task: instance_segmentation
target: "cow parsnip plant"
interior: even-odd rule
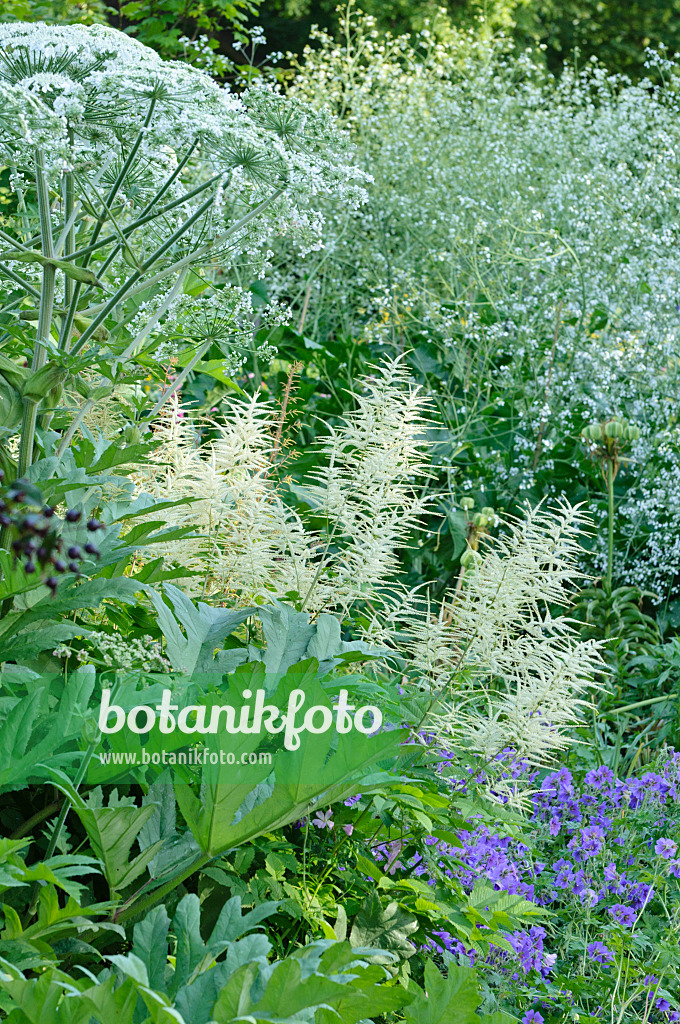
[[[23,477],[35,459],[38,427],[47,427],[68,378],[77,379],[85,368],[96,370],[91,386],[81,387],[84,402],[74,424],[102,389],[105,395],[121,379],[152,328],[179,300],[188,272],[212,274],[210,268],[244,260],[263,269],[270,235],[293,232],[302,248],[317,247],[322,218],[313,205],[322,194],[352,205],[363,199],[362,173],[354,170],[328,115],[318,114],[261,84],[239,98],[199,71],[179,63],[164,63],[154,52],[117,31],[103,27],[53,27],[38,23],[0,26],[0,87],[2,94],[0,161],[10,168],[17,213],[2,231],[1,274],[15,286],[3,311],[4,328],[30,360],[28,372],[10,370],[3,385],[10,400],[4,434],[10,437],[21,423],[17,473]],[[202,334],[194,327],[195,348],[183,377],[238,316],[228,295],[224,297],[219,326]],[[59,458],[74,430],[73,423],[51,448]]]

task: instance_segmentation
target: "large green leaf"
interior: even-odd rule
[[[166,582],[163,589],[172,604],[174,615],[157,592],[151,591],[149,595],[158,616],[158,623],[166,638],[166,653],[174,669],[187,675],[210,672],[214,667],[213,662],[215,648],[254,612],[254,608],[231,609],[215,608],[200,602],[196,606],[180,589]],[[180,625],[184,627],[186,637],[182,632]],[[217,666],[223,671],[223,666]]]
[[[153,844],[130,860],[130,850],[140,830],[154,812],[153,805],[137,806],[131,797],[119,798],[115,789],[109,796],[108,806],[104,806],[101,787],[92,790],[85,800],[66,780],[58,781],[55,777],[55,783],[70,799],[88,835],[93,852],[100,861],[106,878],[113,893],[118,892],[135,880],[143,871],[162,845],[162,841]]]
[[[352,731],[341,735],[330,729],[322,733],[302,732],[298,749],[276,749],[273,755],[273,766],[257,758],[258,763],[248,764],[249,756],[263,749],[263,738],[257,734],[205,734],[206,750],[216,755],[217,763],[203,765],[199,796],[187,783],[177,782],[175,786],[179,806],[203,854],[213,857],[267,831],[280,827],[304,815],[314,802],[322,799],[327,804],[347,796],[358,789],[358,784],[370,766],[381,759],[396,757],[403,734],[396,730],[368,736]],[[268,702],[285,712],[292,690],[302,690],[306,696],[305,707],[322,706],[332,714],[332,702],[316,678],[317,662],[310,660],[294,667],[279,683],[275,691],[268,696]],[[209,695],[209,704],[230,704],[239,709],[243,702],[240,690],[233,679],[228,694]]]
[[[74,753],[78,752],[80,738],[95,680],[94,669],[90,666],[84,666],[71,674],[65,685],[59,680],[39,680],[40,685],[32,684],[31,692],[16,702],[0,725],[0,788],[23,788],[30,776],[45,774],[40,762],[50,759],[53,765],[59,753],[70,750]],[[51,684],[61,688],[61,695],[56,700],[50,693]]]
[[[244,1019],[272,1024],[282,1024],[287,1021],[312,1021],[321,1013],[324,1021],[333,1020],[351,1024],[399,1009],[408,997],[404,991],[384,985],[385,973],[383,969],[352,958],[349,944],[333,944],[331,961],[326,965],[324,951],[330,944],[317,942],[309,945],[295,955],[260,972],[254,964],[245,965],[235,972],[219,994],[213,1010],[213,1019],[219,1024],[227,1024]]]
[[[361,947],[375,947],[397,953],[401,958],[409,958],[417,951],[409,938],[418,928],[418,920],[393,901],[383,908],[378,894],[374,890],[364,901],[355,919],[350,936],[350,945]]]
[[[476,1011],[481,1002],[476,974],[472,968],[460,967],[450,962],[448,969],[448,976],[444,978],[435,964],[428,960],[425,965],[424,991],[418,991],[416,997],[405,1010],[405,1024],[481,1024]]]

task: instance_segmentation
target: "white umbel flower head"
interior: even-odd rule
[[[339,196],[351,206],[364,200],[363,182],[368,178],[353,166],[347,141],[327,113],[309,110],[299,101],[285,98],[272,86],[259,84],[238,97],[201,70],[180,62],[163,61],[154,51],[121,32],[107,26],[58,26],[41,23],[0,23],[0,163],[23,170],[33,167],[36,146],[43,146],[45,171],[55,185],[65,167],[75,168],[94,184],[107,167],[117,173],[133,149],[137,157],[127,172],[133,185],[142,171],[150,180],[138,205],[142,206],[153,186],[168,179],[168,163],[192,154],[185,173],[166,189],[164,202],[181,196],[181,180],[189,181],[193,187],[216,175],[213,229],[233,212],[230,186],[245,209],[271,197],[272,189],[282,191],[268,213],[271,231],[299,234],[309,248],[318,239],[323,219],[309,208],[310,200],[321,194]],[[123,180],[118,192],[134,201],[134,190]],[[184,215],[200,204],[189,200],[181,209]]]

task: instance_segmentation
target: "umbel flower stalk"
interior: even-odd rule
[[[186,271],[219,262],[227,268],[235,258],[262,274],[271,233],[293,235],[301,251],[318,246],[323,219],[315,210],[316,198],[336,196],[351,206],[364,201],[363,175],[351,167],[349,146],[327,115],[308,111],[302,103],[282,97],[272,85],[256,84],[239,98],[193,67],[167,62],[124,34],[109,28],[16,23],[0,25],[0,162],[9,168],[20,216],[0,236],[0,275],[13,283],[8,310],[22,305],[22,323],[34,323],[29,372],[18,381],[10,366],[4,381],[17,391],[23,409],[17,471],[24,476],[41,446],[39,426],[47,427],[66,380],[77,381],[82,367],[100,364],[114,385],[146,336],[155,315],[166,316],[181,296]],[[28,192],[37,194],[37,224],[24,199]]]

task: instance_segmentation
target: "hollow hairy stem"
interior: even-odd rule
[[[34,373],[46,363],[46,347],[49,343],[55,295],[55,266],[46,263],[42,270],[42,280],[37,333],[31,368]],[[44,155],[41,150],[37,150],[35,157],[35,170],[42,252],[44,257],[54,258],[54,250],[47,179],[45,174]],[[32,462],[39,405],[34,401],[25,400],[18,463],[18,478],[24,477]]]

